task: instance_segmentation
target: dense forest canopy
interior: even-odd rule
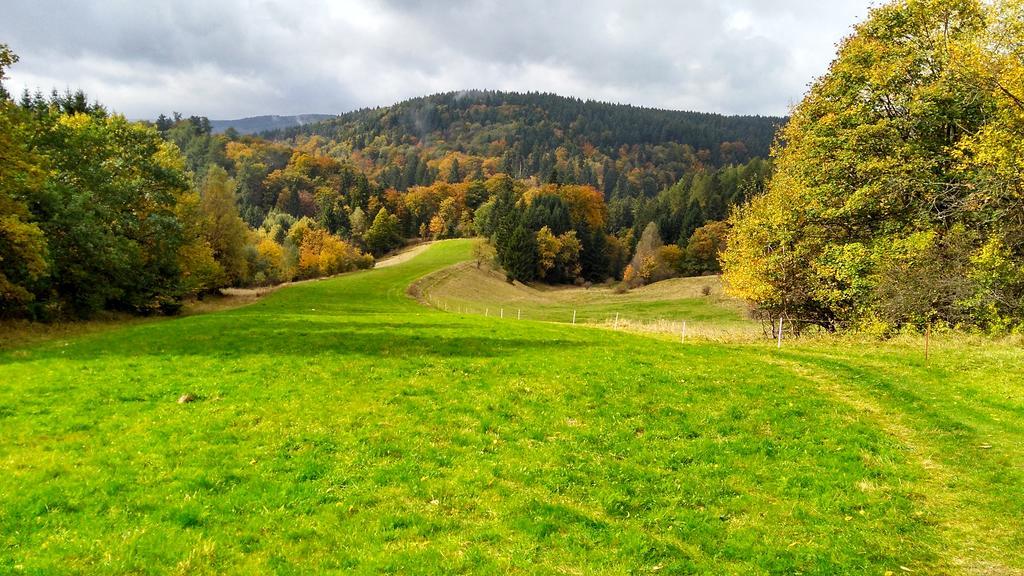
[[[725,277],[734,293],[751,301],[768,317],[788,319],[795,328],[812,323],[831,329],[866,327],[883,333],[935,323],[994,331],[1020,329],[1024,322],[1024,4],[1020,0],[904,0],[878,7],[840,47],[838,58],[796,109],[774,154],[776,170],[765,193],[733,214],[729,246],[724,256]]]
[[[315,137],[325,153],[350,158],[384,186],[401,190],[416,185],[429,185],[439,178],[447,180],[480,179],[502,172],[518,179],[532,178],[542,181],[592,185],[610,198],[653,194],[673,184],[696,167],[719,167],[767,157],[774,135],[784,119],[758,116],[736,116],[663,110],[597,102],[540,93],[522,93],[473,90],[440,94],[408,100],[389,107],[360,110],[323,122],[263,134],[269,138],[299,144]]]
[[[483,234],[493,241],[500,264],[509,235],[496,235],[497,225],[487,225],[502,181],[518,192],[508,208],[522,213],[524,226],[535,241],[545,226],[536,223],[542,210],[562,211],[546,194],[536,205],[536,190],[592,190],[604,214],[599,227],[558,224],[549,229],[558,235],[573,231],[581,245],[581,255],[593,255],[588,244],[597,243],[610,265],[580,265],[576,274],[510,273],[511,279],[559,282],[621,278],[636,240],[651,222],[657,222],[659,241],[677,245],[682,254],[663,258],[657,275],[636,274],[639,283],[674,274],[718,271],[716,253],[691,255],[687,248],[693,234],[707,223],[723,220],[733,206],[760,192],[771,169],[770,162],[750,154],[750,149],[767,148],[771,128],[779,119],[741,118],[652,110],[588,102],[555,96],[473,92],[421,98],[384,109],[364,111],[283,133],[275,131],[256,138],[230,131],[216,135],[206,118],[159,117],[155,126],[182,150],[193,172],[211,164],[223,167],[237,181],[239,209],[244,219],[256,228],[269,217],[284,214],[297,218],[308,218],[378,254],[401,243],[401,238],[435,239]],[[543,146],[557,146],[544,171],[518,177],[500,156],[480,156],[503,150],[489,135],[504,129],[520,149],[530,149],[529,156],[541,159]],[[586,118],[620,128],[625,141],[649,139],[657,144],[609,147],[614,160],[586,141]],[[369,245],[363,237],[382,208],[395,223],[391,241]],[[688,135],[696,142],[712,133],[715,152],[683,143],[658,141],[655,124],[666,134]],[[554,140],[515,140],[517,130],[542,131],[563,123],[567,128],[547,135]],[[351,122],[362,114],[378,128]],[[741,141],[718,142],[725,137],[747,137],[751,147]],[[434,120],[416,120],[427,105]],[[393,157],[400,162],[377,164]],[[490,142],[475,149],[472,142]],[[387,124],[387,133],[374,132]],[[389,148],[390,141],[405,142]]]
[[[16,104],[4,89],[0,99],[0,315],[46,320],[89,316],[101,310],[121,310],[138,313],[176,313],[185,298],[199,296],[225,286],[273,283],[300,277],[327,275],[372,265],[372,258],[318,223],[286,214],[271,214],[252,229],[239,216],[237,197],[240,179],[219,165],[228,158],[227,140],[211,140],[209,122],[202,118],[166,119],[159,129],[112,114],[80,93],[24,94]],[[0,77],[18,58],[7,46],[0,44]],[[292,151],[276,149],[286,163]]]

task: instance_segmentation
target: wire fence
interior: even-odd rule
[[[663,335],[681,342],[748,343],[771,343],[780,350],[788,342],[793,343],[805,341],[843,342],[866,346],[879,344],[877,337],[857,333],[844,335],[823,330],[799,330],[795,327],[801,320],[789,317],[777,318],[753,318],[744,322],[727,322],[678,318],[652,318],[647,314],[630,315],[629,310],[622,312],[597,311],[583,307],[576,309],[564,307],[525,307],[518,303],[489,306],[434,298],[428,294],[412,294],[422,303],[438,310],[456,314],[484,316],[499,321],[528,321],[575,325],[635,333]],[[923,360],[927,364],[934,353],[934,339],[930,325],[922,335],[887,340],[892,343],[898,340],[901,344],[922,349]],[[1024,345],[1018,336],[1014,345]],[[967,335],[958,335],[961,340]]]
[[[583,326],[629,332],[671,336],[682,343],[690,341],[740,342],[765,341],[760,326],[756,322],[728,323],[687,319],[651,318],[640,314],[633,316],[626,312],[595,311],[586,309],[525,307],[515,304],[505,305],[468,305],[464,303],[432,298],[428,296],[421,301],[433,308],[443,312],[465,315],[481,316],[499,321],[532,321]]]

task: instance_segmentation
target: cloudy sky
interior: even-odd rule
[[[729,113],[783,114],[798,100],[811,80],[826,70],[836,43],[868,12],[869,0],[434,0],[179,0],[4,0],[0,39],[22,57],[5,82],[10,90],[80,87],[111,108],[132,118],[149,118],[173,110],[220,119],[265,114],[339,113],[365,106],[384,105],[428,93],[471,88],[537,91],[656,107]]]

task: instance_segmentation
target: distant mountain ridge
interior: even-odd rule
[[[222,133],[231,128],[242,134],[254,134],[267,131],[299,127],[331,119],[337,116],[329,114],[302,114],[300,115],[266,115],[230,120],[211,120],[210,124],[214,133]]]

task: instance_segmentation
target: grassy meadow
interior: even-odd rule
[[[413,294],[425,304],[451,312],[553,322],[572,323],[574,315],[577,323],[599,325],[654,332],[679,332],[680,322],[686,320],[689,334],[706,336],[710,338],[747,341],[764,336],[760,325],[749,320],[746,308],[742,303],[724,296],[720,278],[716,276],[671,279],[623,292],[613,283],[584,287],[511,284],[505,281],[504,274],[484,266],[480,268],[472,262],[465,262],[428,275],[414,283]]]
[[[581,321],[602,323],[617,310],[638,310],[649,319],[672,316],[743,326],[742,314],[713,295],[674,299],[638,290],[615,302],[604,288],[584,294],[529,296],[537,315],[521,321],[451,311],[510,299],[484,289],[456,293],[436,276],[428,284],[449,300],[449,312],[421,305],[405,293],[411,282],[469,258],[469,241],[446,241],[399,265],[285,288],[243,308],[7,346],[0,359],[0,574],[449,574],[470,573],[571,574],[1024,574],[1024,350],[1009,344],[938,340],[927,364],[916,344],[807,339],[776,350],[771,343],[687,342],[581,325],[535,321],[586,309]]]

